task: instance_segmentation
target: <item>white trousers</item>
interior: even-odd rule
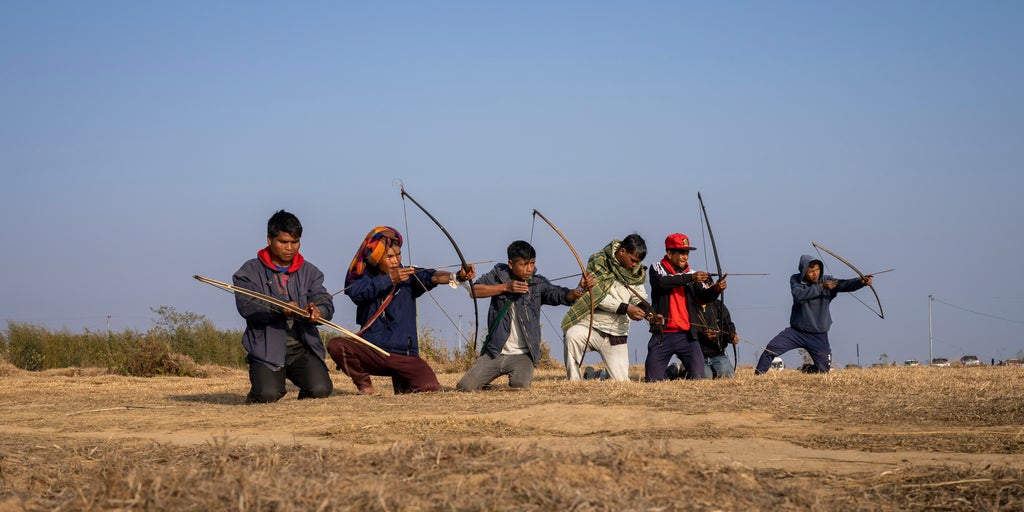
[[[591,331],[589,342],[589,351],[596,351],[601,355],[611,380],[618,381],[629,381],[629,357],[627,344],[611,345],[609,336],[596,330]],[[579,363],[588,349],[587,344],[588,324],[576,324],[565,333],[565,362],[567,369],[567,376],[571,381],[581,380]]]

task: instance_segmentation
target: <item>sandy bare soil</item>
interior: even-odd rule
[[[29,373],[6,366],[0,370],[0,509],[203,509],[224,506],[241,509],[362,509],[395,510],[456,509],[700,510],[789,509],[937,510],[941,509],[1020,510],[1024,507],[1024,370],[1012,368],[892,368],[838,371],[828,375],[803,375],[790,370],[756,378],[745,368],[735,380],[657,383],[567,382],[559,371],[542,372],[529,390],[511,390],[503,383],[483,393],[454,392],[394,396],[387,378],[374,383],[379,394],[361,397],[345,376],[334,372],[336,391],[329,399],[297,401],[294,388],[277,404],[244,406],[248,383],[245,371],[212,368],[210,378],[130,378],[86,368]],[[441,375],[442,384],[452,388],[460,375]],[[317,464],[325,466],[313,474],[298,474]],[[203,484],[189,480],[204,472]]]

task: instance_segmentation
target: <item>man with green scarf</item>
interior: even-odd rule
[[[592,289],[593,311],[593,326],[591,330],[591,294],[582,295],[572,306],[563,319],[562,324],[565,346],[565,362],[569,380],[581,380],[580,367],[585,353],[592,350],[599,353],[606,366],[609,378],[616,381],[627,381],[629,366],[627,340],[631,320],[643,320],[653,313],[647,300],[647,293],[644,285],[646,278],[646,267],[641,263],[647,253],[646,242],[637,234],[631,234],[620,241],[614,240],[588,259],[587,271],[592,273],[596,283]]]

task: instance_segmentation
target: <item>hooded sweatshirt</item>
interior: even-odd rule
[[[864,287],[859,277],[845,280],[838,280],[838,285],[832,290],[825,289],[822,285],[825,281],[836,279],[831,276],[823,274],[816,283],[809,282],[806,277],[806,273],[812,262],[818,262],[821,266],[821,261],[809,255],[801,255],[798,267],[799,273],[791,275],[790,283],[793,300],[790,322],[791,327],[800,331],[811,333],[827,333],[832,323],[829,306],[831,301],[836,298],[839,292],[851,292]]]

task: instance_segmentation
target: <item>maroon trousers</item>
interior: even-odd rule
[[[361,343],[338,337],[330,340],[327,346],[328,351],[337,368],[350,377],[360,392],[372,392],[373,388],[370,376],[391,376],[395,394],[438,391],[440,386],[435,373],[421,357],[398,354],[391,354],[386,357]]]

